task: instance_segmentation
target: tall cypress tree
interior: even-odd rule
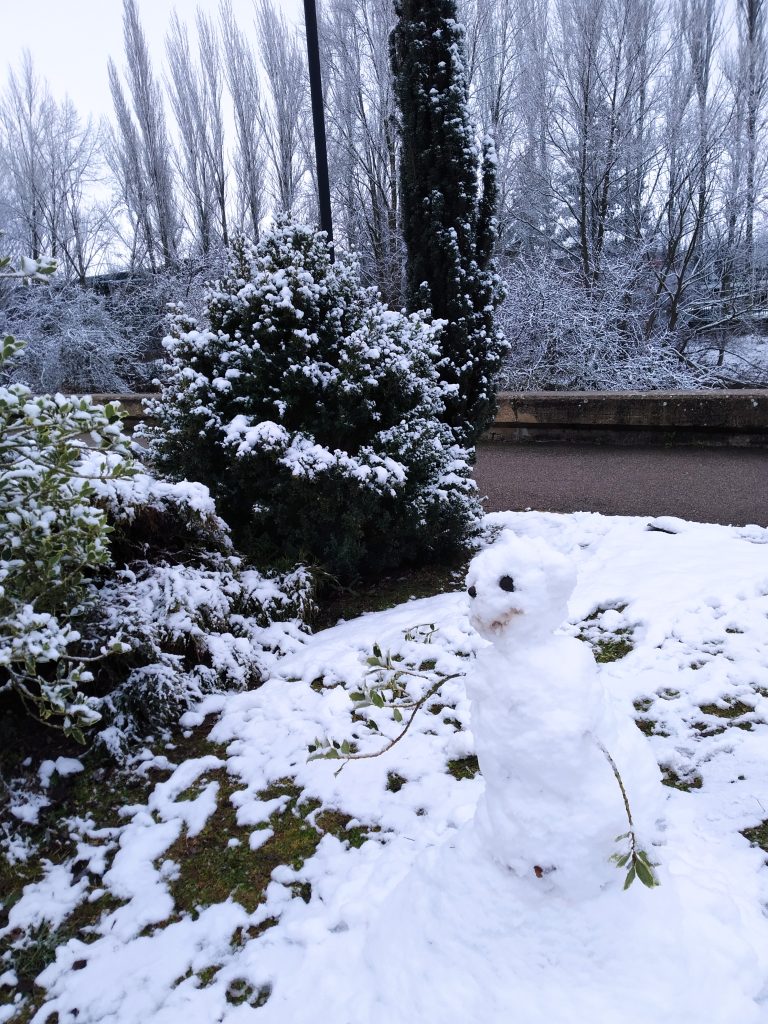
[[[430,309],[433,317],[448,320],[441,339],[440,375],[454,389],[446,409],[446,419],[464,442],[474,443],[495,412],[494,378],[505,349],[503,337],[494,325],[494,311],[502,295],[500,281],[493,268],[492,256],[496,233],[495,209],[497,200],[496,159],[492,138],[485,139],[481,161],[469,113],[464,28],[457,20],[456,0],[395,0],[398,19],[391,38],[391,55],[401,119],[402,143],[400,174],[402,226],[407,249],[407,299],[409,310]]]

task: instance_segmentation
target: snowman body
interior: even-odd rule
[[[475,558],[468,577],[472,625],[493,644],[480,653],[467,685],[472,704],[472,727],[485,788],[474,821],[492,857],[519,875],[545,877],[574,894],[588,894],[622,878],[610,861],[611,854],[625,849],[615,838],[629,830],[622,792],[606,754],[616,763],[628,796],[639,846],[647,848],[654,841],[663,798],[659,769],[645,739],[634,724],[630,705],[607,695],[589,646],[582,642],[553,632],[567,616],[567,599],[576,580],[567,560],[544,544],[512,538]]]

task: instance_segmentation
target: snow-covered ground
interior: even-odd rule
[[[591,643],[604,660],[599,671],[606,688],[634,702],[638,720],[666,779],[666,831],[652,854],[661,883],[657,889],[615,889],[605,913],[625,915],[620,929],[614,918],[592,946],[589,904],[550,888],[547,879],[517,879],[482,858],[470,825],[484,782],[474,770],[470,707],[462,676],[473,670],[473,655],[487,644],[469,625],[467,594],[447,593],[340,624],[308,639],[300,651],[275,662],[273,677],[257,691],[208,698],[184,719],[186,728],[208,728],[216,750],[174,765],[155,759],[164,776],[143,803],[124,807],[122,825],[107,830],[91,819],[71,822],[80,842],[76,860],[55,865],[14,904],[5,934],[63,921],[83,902],[112,898],[88,942],[70,938],[38,979],[47,996],[33,1024],[179,1024],[334,1021],[338,1024],[414,1024],[432,1020],[498,1024],[672,1024],[768,1021],[768,870],[765,852],[746,837],[768,836],[768,530],[581,513],[565,516],[530,512],[488,516],[489,535],[503,543],[504,531],[544,540],[574,560],[579,575],[564,631]],[[258,907],[241,890],[213,905],[174,909],[174,882],[184,870],[178,851],[221,821],[211,840],[222,853],[247,848],[255,864],[287,817],[324,833],[309,855],[274,868]],[[327,737],[372,754],[403,729],[390,710],[350,699],[369,683],[374,645],[422,674],[410,683],[414,699],[444,676],[449,678],[416,717],[406,736],[381,757],[352,761],[308,760],[308,747]],[[711,992],[707,1015],[685,1016],[696,1001],[687,973],[702,950],[729,970],[721,1006]],[[605,942],[628,943],[638,972],[623,997],[599,953]],[[14,973],[0,962],[0,1023],[24,1013]],[[659,923],[676,923],[671,893],[690,927],[682,932],[690,948],[673,950],[672,963],[658,964],[659,949],[670,944]],[[668,994],[680,976],[674,1004],[648,999],[661,969],[660,991]],[[333,811],[343,828],[321,829],[324,814]]]
[[[724,340],[722,360],[719,364],[719,372],[745,384],[751,384],[757,387],[764,387],[768,378],[768,338],[762,335],[730,336]],[[712,343],[710,339],[706,338],[691,347],[690,356],[697,363],[710,367],[718,367],[719,353],[717,345]]]

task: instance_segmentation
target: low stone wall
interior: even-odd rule
[[[768,390],[721,390],[709,392],[502,392],[499,396],[499,408],[494,425],[486,435],[486,440],[505,442],[534,441],[572,441],[620,444],[678,444],[744,446],[768,446]]]
[[[569,441],[620,444],[678,444],[768,447],[768,390],[725,390],[708,392],[504,392],[499,395],[499,409],[494,425],[484,437],[488,442]],[[95,401],[119,400],[126,414],[126,427],[130,432],[145,416],[143,403],[150,396],[139,394],[125,395],[93,395]]]

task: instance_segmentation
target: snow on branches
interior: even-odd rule
[[[153,435],[152,455],[169,475],[197,477],[209,485],[238,542],[264,562],[310,561],[345,579],[460,547],[479,514],[467,453],[440,419],[448,392],[434,368],[442,325],[389,310],[373,290],[362,287],[357,262],[340,252],[333,264],[323,235],[284,220],[255,247],[241,239],[234,245],[230,273],[209,290],[207,328],[196,330],[184,319],[175,338],[167,339],[168,367],[162,393],[151,409],[159,424]]]

